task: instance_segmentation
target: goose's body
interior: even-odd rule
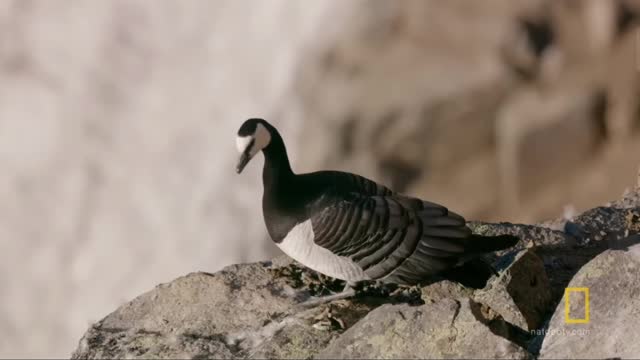
[[[242,153],[238,173],[258,151],[262,150],[265,156],[263,175],[264,192],[262,205],[265,223],[272,239],[284,253],[307,267],[329,276],[344,280],[351,284],[366,280],[405,284],[415,284],[482,254],[511,247],[518,241],[512,236],[483,237],[472,234],[463,218],[440,205],[396,193],[384,186],[358,175],[335,171],[323,171],[305,174],[294,174],[290,166],[283,140],[275,128],[262,119],[249,119],[238,131],[238,149]]]

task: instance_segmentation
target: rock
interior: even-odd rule
[[[624,194],[622,199],[611,203],[611,207],[622,209],[630,209],[640,207],[640,168],[638,174],[638,185],[633,191],[629,191]]]
[[[525,250],[511,256],[512,260],[505,270],[491,280],[486,288],[475,292],[473,296],[474,300],[490,307],[494,311],[500,314],[504,320],[526,331],[536,329],[542,324],[551,300],[551,288],[545,270],[543,261],[531,250]]]
[[[469,297],[473,296],[473,290],[467,288],[457,283],[447,280],[443,280],[428,285],[421,288],[421,299],[426,303],[432,303],[440,301],[444,299],[455,299]]]
[[[281,278],[272,276],[272,266],[266,262],[257,264],[231,266],[216,274],[193,273],[162,285],[126,304],[90,328],[72,358],[114,358],[137,357],[187,358],[196,357],[233,358],[249,356],[266,357],[305,357],[326,344],[331,339],[332,331],[321,331],[306,323],[303,317],[291,316],[292,305],[297,303],[294,290]]]
[[[565,224],[565,229],[573,229],[570,234],[536,225],[470,223],[474,233],[492,235],[509,233],[521,237],[521,242],[516,247],[486,257],[500,273],[490,279],[485,288],[475,290],[447,280],[441,280],[425,285],[374,292],[374,287],[365,287],[357,297],[308,309],[296,306],[310,295],[318,296],[341,290],[343,282],[320,275],[283,256],[264,262],[230,266],[215,274],[193,273],[157,287],[122,306],[91,327],[81,340],[72,358],[132,357],[183,358],[189,357],[242,358],[325,358],[344,357],[375,358],[382,357],[531,358],[540,355],[547,358],[637,356],[639,347],[630,343],[639,335],[633,327],[639,321],[640,267],[640,210],[637,189],[626,194],[623,200],[584,212]],[[562,297],[566,287],[590,287],[591,322],[587,324],[564,324],[564,304]],[[584,305],[577,300],[572,305],[571,314],[584,313]],[[585,329],[574,336],[562,336],[576,329]],[[604,338],[612,338],[598,349]],[[627,233],[633,236],[618,238]]]
[[[480,305],[468,299],[458,301],[450,299],[443,299],[437,302],[420,306],[398,305],[384,305],[374,310],[356,325],[348,330],[315,357],[320,359],[357,358],[517,358],[529,358],[530,354],[524,349],[504,338],[493,333],[487,325],[487,320],[483,317]]]
[[[496,224],[480,222],[469,222],[468,225],[474,233],[487,236],[493,236],[506,234],[510,234],[519,237],[520,241],[514,248],[508,249],[508,253],[515,250],[521,250],[529,247],[540,246],[566,246],[575,244],[575,239],[561,231],[551,229],[543,225],[539,226],[504,223],[500,223]]]
[[[584,358],[640,358],[640,329],[637,325],[640,321],[640,259],[640,237],[636,235],[631,240],[637,244],[628,247],[628,250],[608,250],[597,256],[582,268],[571,281],[567,287],[589,288],[589,323],[565,323],[565,301],[559,303],[545,331],[546,334],[539,357],[545,359]],[[569,317],[575,319],[585,318],[585,305],[584,296],[576,297],[571,296]]]

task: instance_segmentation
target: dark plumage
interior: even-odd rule
[[[517,243],[518,239],[509,235],[485,237],[472,234],[463,217],[440,205],[396,193],[386,187],[358,175],[335,171],[322,171],[297,175],[292,172],[283,140],[275,128],[262,119],[250,119],[243,124],[239,132],[238,149],[242,154],[255,153],[262,149],[265,156],[263,175],[264,190],[263,203],[264,218],[270,237],[286,251],[299,257],[298,261],[305,265],[305,260],[319,271],[336,268],[336,272],[325,271],[337,277],[344,273],[343,279],[352,283],[367,279],[400,284],[414,284],[462,264],[485,253],[509,248]],[[307,239],[313,249],[295,248],[294,242],[305,243]],[[303,224],[310,224],[311,236],[302,235]],[[252,144],[247,147],[265,144],[261,149],[247,149],[240,144]],[[357,276],[346,271],[355,263]],[[268,133],[258,130],[262,126]]]

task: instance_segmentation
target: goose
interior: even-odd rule
[[[415,285],[430,277],[460,266],[486,253],[510,248],[518,242],[518,238],[510,235],[484,236],[473,234],[463,217],[438,204],[401,194],[362,176],[341,171],[320,171],[302,174],[293,173],[283,139],[277,129],[264,119],[252,118],[245,121],[237,131],[236,146],[240,155],[236,170],[239,175],[254,156],[261,151],[265,158],[262,175],[263,187],[262,209],[267,232],[276,245],[287,255],[304,266],[327,276],[346,281],[345,289],[341,293],[310,301],[311,304],[346,298],[355,295],[354,287],[363,280],[402,285]]]

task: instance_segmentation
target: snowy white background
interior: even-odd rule
[[[0,11],[0,357],[68,357],[87,327],[130,299],[158,284],[193,271],[215,271],[228,264],[266,258],[277,251],[267,242],[260,207],[260,161],[254,161],[241,176],[235,175],[235,132],[244,119],[254,116],[271,118],[288,136],[291,150],[296,148],[296,109],[288,89],[302,53],[318,41],[318,35],[327,24],[327,9],[338,6],[335,1],[270,0],[266,1],[206,0],[171,1],[167,0],[55,1],[1,0]]]

